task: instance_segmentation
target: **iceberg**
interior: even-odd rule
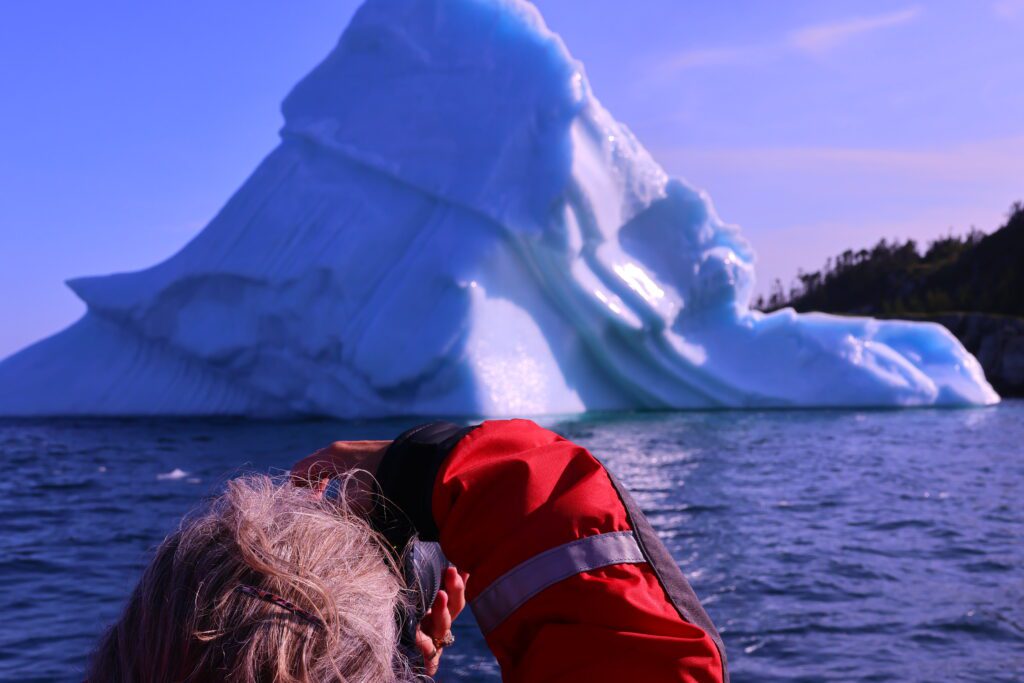
[[[525,0],[368,0],[355,15],[336,47],[284,100],[281,141],[199,235],[168,260],[140,272],[76,279],[67,283],[88,307],[80,321],[0,362],[0,415],[205,415],[370,417],[426,414],[525,415],[604,410],[830,406],[914,406],[990,404],[999,401],[977,362],[945,328],[932,324],[750,310],[755,253],[736,228],[721,221],[706,194],[666,174],[631,133],[595,100],[583,68]]]

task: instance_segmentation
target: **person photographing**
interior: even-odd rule
[[[527,420],[504,420],[466,428],[443,422],[423,424],[388,442],[337,442],[295,464],[289,486],[259,476],[235,480],[203,513],[187,521],[161,545],[122,616],[100,643],[87,680],[217,681],[402,681],[435,674],[444,649],[452,646],[451,623],[468,603],[507,681],[728,681],[726,657],[719,635],[682,574],[626,490],[587,450]]]

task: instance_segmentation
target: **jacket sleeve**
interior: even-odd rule
[[[439,540],[445,553],[457,567],[470,573],[466,596],[507,681],[653,681],[728,682],[722,639],[673,560],[627,492],[587,450],[527,420],[488,421],[476,428],[464,429],[445,423],[433,423],[405,432],[388,451],[377,475],[385,496],[399,506],[424,539]]]

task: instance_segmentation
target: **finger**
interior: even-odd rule
[[[452,616],[449,610],[449,597],[446,591],[440,590],[438,597],[439,606],[436,619],[437,621],[437,628],[433,637],[441,639],[446,635],[451,628],[452,624]]]
[[[421,654],[425,660],[429,660],[434,653],[435,648],[434,647],[431,638],[422,631],[418,629],[415,636],[415,645],[417,649]]]
[[[457,618],[465,606],[465,584],[463,579],[455,567],[449,567],[446,571],[444,579],[444,585],[449,597],[449,603],[448,610],[453,621]]]
[[[318,450],[296,463],[292,469],[292,479],[298,485],[307,485],[319,483],[323,478],[329,478],[339,474],[346,469],[344,461],[348,448],[348,442],[335,442],[330,445]]]
[[[432,638],[441,640],[451,627],[451,616],[448,610],[448,596],[445,590],[440,590],[430,610],[421,622],[421,630]]]
[[[438,669],[441,653],[439,649],[435,648],[430,637],[420,630],[416,632],[415,645],[417,649],[423,657],[426,673],[431,676],[435,675]]]
[[[390,445],[391,441],[337,441],[317,451],[296,463],[292,470],[292,481],[297,485],[303,486],[318,482],[324,476],[330,477],[339,475],[351,469],[365,469],[374,474],[381,459]]]
[[[364,470],[354,470],[342,476],[344,483],[343,493],[345,502],[354,510],[363,514],[370,514],[375,506],[375,481],[372,474]]]
[[[329,452],[325,449],[322,449],[296,463],[291,470],[291,479],[294,484],[300,486],[308,486],[318,484],[325,478],[329,478],[336,468]]]
[[[441,589],[438,593],[430,609],[421,622],[421,628],[427,635],[435,639],[442,639],[448,627],[444,625],[447,621],[450,625],[450,615],[448,612],[448,596],[445,590]]]
[[[290,473],[290,477],[293,484],[297,486],[301,486],[308,485],[309,481],[308,473],[309,469],[308,457],[296,462],[292,467]]]

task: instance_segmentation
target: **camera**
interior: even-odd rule
[[[424,664],[423,657],[414,643],[418,626],[433,603],[441,587],[445,571],[450,565],[439,544],[434,542],[423,541],[414,536],[409,540],[400,559],[403,576],[409,592],[404,613],[398,615],[400,622],[400,646],[414,666],[422,668]]]

